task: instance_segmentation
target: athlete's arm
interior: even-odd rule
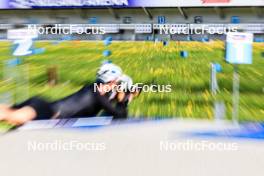
[[[127,108],[127,104],[125,102],[121,102],[117,103],[118,104],[114,107],[110,101],[109,101],[108,97],[104,96],[102,96],[98,94],[97,96],[98,100],[100,103],[103,109],[108,114],[110,114],[114,116],[114,120],[115,119],[127,118],[127,113],[128,115]]]

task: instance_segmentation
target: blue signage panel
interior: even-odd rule
[[[158,16],[158,24],[165,24],[166,22],[166,17],[164,16]]]

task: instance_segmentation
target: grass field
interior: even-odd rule
[[[155,44],[152,42],[115,42],[108,47],[104,47],[103,42],[88,42],[68,41],[55,45],[50,42],[37,42],[35,47],[44,47],[47,51],[42,54],[24,57],[24,61],[21,69],[28,68],[30,77],[29,82],[29,90],[30,96],[41,95],[53,100],[66,96],[78,90],[83,84],[94,82],[96,70],[100,64],[105,59],[102,55],[103,50],[107,48],[111,50],[113,54],[108,58],[115,63],[121,66],[124,71],[134,79],[134,82],[141,82],[147,84],[159,84],[163,85],[172,84],[172,93],[144,93],[130,105],[130,115],[136,117],[188,117],[213,119],[213,106],[214,100],[220,100],[225,102],[227,113],[227,117],[231,119],[232,101],[232,80],[233,66],[224,62],[224,42],[218,42],[203,43],[199,42],[171,42],[169,46],[163,47],[162,44]],[[264,43],[254,44],[254,65],[241,65],[239,69],[241,78],[240,120],[259,121],[264,121],[264,59],[261,55],[264,50]],[[219,85],[221,90],[217,96],[213,96],[210,92],[209,84],[210,62],[217,62],[221,64],[223,68],[223,72],[218,74]],[[19,84],[19,88],[15,89],[14,80],[3,80],[3,72],[1,72],[0,89],[1,94],[8,92],[15,93],[18,102],[25,97],[24,89],[25,84]],[[46,69],[51,66],[56,66],[59,71],[59,84],[54,87],[47,86],[47,78]],[[13,58],[10,54],[10,50],[11,44],[7,42],[0,42],[0,69],[3,70],[3,61]],[[185,50],[189,52],[189,57],[185,59],[180,58],[179,53],[180,50]]]

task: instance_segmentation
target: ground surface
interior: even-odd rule
[[[80,175],[113,176],[159,176],[163,175],[170,176],[213,176],[233,175],[236,176],[262,176],[264,171],[263,162],[264,164],[264,144],[263,140],[245,139],[230,137],[206,137],[190,135],[191,133],[210,131],[224,131],[228,132],[241,128],[225,122],[217,122],[185,120],[166,120],[164,121],[143,122],[130,124],[116,125],[101,128],[89,129],[53,129],[21,131],[11,133],[1,136],[0,141],[0,149],[1,163],[0,165],[1,175],[16,176],[26,175],[31,176],[65,175],[63,176]],[[29,147],[29,143],[35,142],[39,144],[52,143],[57,142],[64,143],[69,143],[72,141],[76,141],[80,143],[100,143],[105,146],[94,150],[53,150],[49,149],[45,150],[41,147],[37,150],[33,150]],[[188,150],[179,148],[176,150],[171,149],[167,150],[161,149],[160,142],[168,142],[176,144],[183,143],[201,144],[205,141],[212,146],[220,143],[225,145],[236,144],[236,150],[198,150],[194,148]]]

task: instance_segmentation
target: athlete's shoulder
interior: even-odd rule
[[[82,87],[78,92],[96,92],[97,89],[96,84],[97,83],[91,83],[93,84],[89,83],[91,84],[87,84]]]

